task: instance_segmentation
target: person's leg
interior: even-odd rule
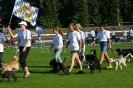
[[[27,65],[26,65],[26,59],[30,50],[30,47],[27,47],[25,52],[22,52],[23,49],[23,47],[20,47],[20,52],[21,54],[20,54],[20,59],[19,61],[22,68],[22,67],[26,76],[27,74],[30,74],[29,70],[28,69]],[[21,52],[22,52],[22,53]]]
[[[61,49],[55,50],[54,49],[55,55],[54,59],[57,60],[59,60],[60,63],[62,63],[61,56],[60,58],[60,54],[62,51],[62,47]]]
[[[77,56],[76,54],[76,60],[79,66],[80,71],[82,71],[82,66],[81,62],[77,53],[76,52]]]
[[[76,59],[77,53],[72,53],[71,56],[71,61],[70,59],[71,63],[70,61],[70,67],[69,72],[71,72],[74,66],[74,60]]]
[[[112,66],[110,60],[110,59],[107,52],[104,54],[106,59],[108,63],[108,66]]]
[[[101,52],[100,57],[100,64],[102,64],[104,60],[104,52]]]
[[[3,60],[2,62],[3,52],[0,52],[0,67],[2,66]]]

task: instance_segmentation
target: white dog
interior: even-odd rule
[[[126,62],[126,58],[132,55],[131,54],[130,52],[128,55],[124,57],[121,55],[120,58],[115,59],[117,58],[110,58],[110,62],[114,62],[115,64],[115,70],[117,70],[119,65],[121,70],[122,69],[122,65],[123,65],[127,68]]]

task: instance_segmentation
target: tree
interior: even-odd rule
[[[88,7],[86,2],[88,1],[84,0],[75,0],[77,1],[73,0],[70,0],[69,5],[70,3],[70,9],[68,9],[72,12],[70,13],[69,13],[71,17],[70,17],[72,22],[77,23],[79,23],[83,26],[87,26],[89,22],[88,21]]]

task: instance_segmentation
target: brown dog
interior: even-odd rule
[[[17,56],[14,56],[12,61],[11,61],[7,63],[3,63],[2,66],[4,69],[3,73],[5,71],[10,71],[14,70],[18,71],[19,67],[18,58]]]

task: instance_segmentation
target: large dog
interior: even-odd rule
[[[133,50],[131,49],[122,49],[118,48],[114,51],[120,56],[126,57],[130,52],[132,54],[129,56],[133,55]],[[131,57],[129,57],[128,62],[130,61]]]
[[[3,83],[5,77],[6,78],[7,78],[10,83],[10,81],[9,77],[12,76],[14,79],[15,82],[17,79],[16,75],[16,71],[12,70],[14,71],[3,71],[5,72],[1,71],[0,70],[1,77],[2,75],[2,80],[1,80]]]
[[[53,67],[54,68],[50,71],[52,72],[57,73],[60,71],[62,71],[69,75],[70,74],[65,63],[66,63],[66,57],[65,57],[63,62],[62,63],[58,62],[55,60],[51,60],[49,64],[51,64],[49,65]]]
[[[94,70],[96,67],[99,71],[99,74],[101,72],[100,63],[100,62],[96,55],[96,50],[94,49],[90,51],[92,53],[88,55],[85,55],[85,61],[84,59],[82,65],[83,63],[83,67],[85,63],[86,64],[87,63],[90,69],[92,75],[93,72],[94,74]]]
[[[115,59],[117,58],[110,58],[110,62],[114,62],[115,64],[115,70],[119,69],[118,68],[119,65],[121,70],[122,69],[122,65],[123,65],[127,68],[126,62],[126,58],[130,56],[131,57],[132,57],[131,53],[127,54],[126,56],[124,55],[125,56],[121,55],[120,54],[120,58]]]
[[[11,61],[7,63],[3,63],[2,66],[4,69],[4,71],[10,71],[14,70],[18,71],[19,67],[18,58],[18,56],[14,56],[12,61]]]

